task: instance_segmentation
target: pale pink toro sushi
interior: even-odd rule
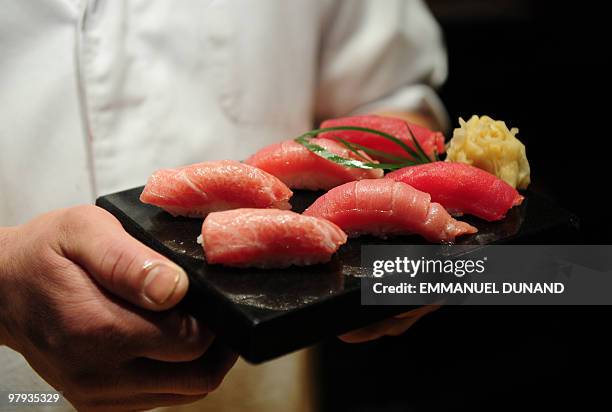
[[[476,233],[477,229],[467,223],[455,220],[440,204],[431,202],[431,196],[406,184],[389,179],[375,179],[347,183],[331,190],[319,198],[305,211],[303,215],[324,218],[336,224],[350,236],[356,236],[367,234],[383,237],[390,235],[417,234],[432,242],[453,242],[458,235]]]
[[[304,216],[294,212],[281,210],[244,208],[221,212],[210,213],[203,222],[201,239],[207,262],[211,264],[220,264],[237,267],[282,268],[292,265],[307,265],[328,262],[341,245],[346,242],[347,236],[339,227],[329,221],[315,217]]]
[[[263,148],[244,162],[264,170],[277,177],[292,189],[327,190],[347,182],[364,179],[382,178],[383,174],[382,169],[363,169],[346,167],[325,159],[312,152],[302,145],[292,140],[286,140]],[[364,153],[361,158],[337,141],[321,138],[314,138],[310,142],[322,147],[328,151],[344,158],[348,158],[372,162],[371,158]]]
[[[150,177],[140,197],[142,202],[158,206],[175,216],[204,217],[211,212],[233,209],[244,207],[263,208],[290,209],[289,200],[293,192],[283,183],[272,175],[255,167],[230,160],[222,160],[199,163],[179,168],[158,170]]]

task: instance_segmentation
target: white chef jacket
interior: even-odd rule
[[[421,0],[317,0],[218,0],[3,0],[0,10],[0,226],[19,224],[47,210],[93,201],[97,196],[143,184],[154,169],[216,159],[243,159],[266,144],[292,137],[311,128],[317,120],[376,109],[419,110],[431,113],[444,125],[448,125],[443,107],[433,89],[445,80],[448,66],[439,28]],[[0,385],[15,381],[19,366],[7,371],[8,349],[0,349]]]

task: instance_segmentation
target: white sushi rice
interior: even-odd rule
[[[201,233],[197,238],[196,241],[198,244],[202,245],[203,243],[203,237]]]

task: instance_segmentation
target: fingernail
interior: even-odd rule
[[[173,294],[180,280],[181,276],[186,276],[185,272],[180,267],[159,262],[145,265],[145,268],[148,272],[144,282],[143,292],[145,297],[151,301],[159,305],[164,304]]]

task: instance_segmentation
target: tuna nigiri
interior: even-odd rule
[[[441,132],[435,132],[423,127],[396,118],[373,115],[363,115],[326,120],[321,124],[321,128],[325,128],[341,126],[354,126],[368,128],[384,132],[398,138],[410,147],[416,149],[412,136],[416,138],[425,153],[431,157],[435,149],[438,154],[445,152],[444,137]],[[350,130],[339,130],[320,134],[319,137],[328,138],[341,138],[349,142],[358,144],[374,150],[382,151],[394,156],[412,159],[411,155],[396,143],[378,135],[362,131]],[[372,156],[377,160],[389,163],[394,159],[379,156]]]
[[[440,204],[431,202],[431,196],[406,184],[388,179],[377,179],[346,183],[331,190],[319,198],[305,211],[304,215],[324,218],[336,224],[350,236],[357,236],[363,234],[370,234],[383,237],[393,235],[416,233],[433,242],[453,242],[457,236],[474,233],[478,230],[467,223],[454,220]]]
[[[302,145],[292,140],[287,140],[263,148],[244,162],[259,168],[277,177],[289,187],[293,189],[322,190],[328,190],[343,183],[368,178],[380,178],[384,175],[382,169],[362,169],[345,167],[323,158],[310,151]],[[338,142],[328,139],[317,138],[310,140],[313,144],[318,145],[330,152],[345,158],[349,158],[370,161],[373,160],[364,154],[362,159]]]
[[[155,172],[149,179],[140,197],[142,202],[158,206],[175,216],[203,217],[211,212],[245,207],[290,209],[289,199],[292,195],[291,190],[277,178],[255,167],[230,160],[204,162],[174,169],[162,169]]]
[[[208,263],[240,267],[279,268],[295,265],[308,265],[327,262],[340,246],[346,242],[347,235],[334,224],[326,220],[313,217],[304,216],[294,212],[268,209],[250,209],[247,208],[209,214],[203,222],[202,231],[202,244]]]
[[[521,204],[523,197],[512,187],[504,181],[485,171],[467,164],[451,162],[436,162],[415,166],[407,167],[388,174],[384,177],[408,184],[419,190],[430,193],[432,201],[439,203],[452,213],[458,212],[470,214],[489,221],[501,220],[511,207]]]

